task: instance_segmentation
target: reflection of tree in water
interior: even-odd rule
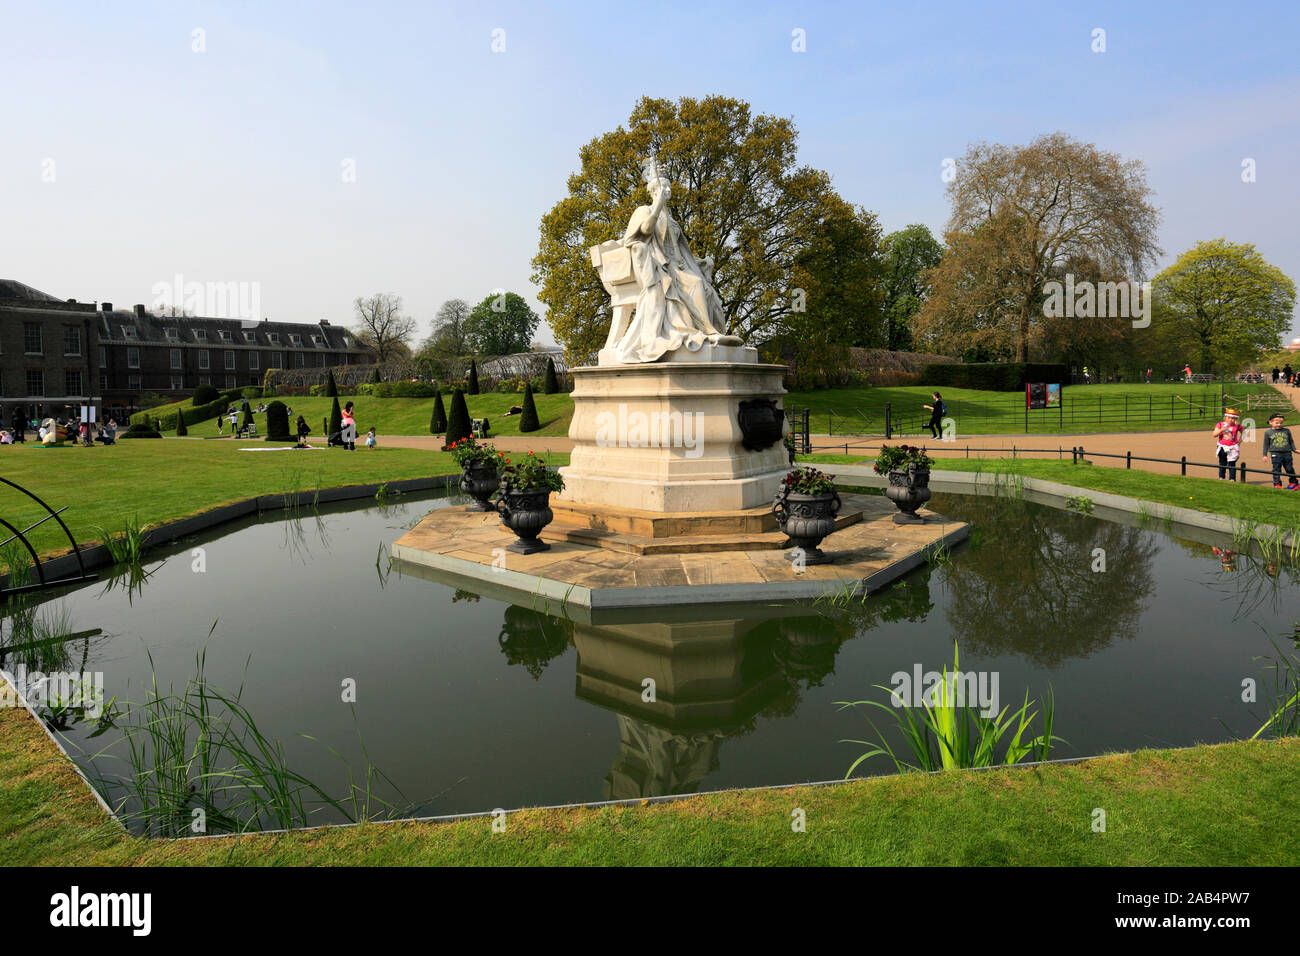
[[[521,665],[536,681],[553,659],[563,654],[572,640],[573,624],[565,619],[545,616],[533,610],[512,605],[505,609],[502,626],[498,636],[499,645],[509,665]]]
[[[983,498],[948,502],[948,516],[969,522],[981,534],[942,571],[950,596],[947,618],[960,647],[984,654],[1016,653],[1039,666],[1054,667],[1070,657],[1088,657],[1120,636],[1134,636],[1145,599],[1153,593],[1152,563],[1158,548],[1157,539],[1141,529],[1062,512],[1015,499]],[[1105,572],[1092,571],[1096,548],[1105,550]]]

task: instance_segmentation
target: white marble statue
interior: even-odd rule
[[[607,242],[590,250],[592,257],[613,302],[613,319],[601,361],[619,364],[650,363],[680,349],[698,353],[706,343],[715,346],[740,346],[743,340],[719,331],[726,326],[720,300],[712,284],[713,257],[698,260],[691,252],[680,229],[668,209],[671,187],[652,160],[646,164],[645,177],[652,203],[636,208],[621,241]]]

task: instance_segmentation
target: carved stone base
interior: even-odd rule
[[[684,513],[736,511],[770,505],[782,478],[789,471],[786,449],[775,433],[768,448],[745,449],[739,415],[741,402],[762,398],[781,403],[785,367],[751,362],[694,362],[675,359],[663,362],[573,369],[575,410],[568,436],[576,442],[568,466],[560,470],[566,485],[555,501],[647,512]]]

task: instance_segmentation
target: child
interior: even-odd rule
[[[365,441],[366,448],[374,448],[377,446],[376,435],[376,429],[372,426],[368,432]]]
[[[1285,468],[1290,480],[1285,490],[1293,491],[1300,488],[1293,462],[1293,454],[1296,448],[1293,436],[1289,428],[1284,427],[1284,416],[1280,411],[1269,417],[1270,428],[1265,432],[1263,440],[1264,455],[1271,459],[1274,488],[1282,488],[1281,473]]]
[[[1219,466],[1219,479],[1236,480],[1237,474],[1236,463],[1239,457],[1241,430],[1239,413],[1234,409],[1225,409],[1225,419],[1216,425],[1212,436],[1218,440],[1217,451]]]

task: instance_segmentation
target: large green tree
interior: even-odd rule
[[[1232,243],[1223,238],[1200,242],[1153,279],[1152,288],[1156,303],[1154,323],[1157,333],[1185,343],[1196,352],[1186,358],[1199,370],[1230,371],[1258,357],[1262,351],[1278,347],[1293,318],[1296,304],[1296,285],[1282,270],[1266,261],[1251,243]]]
[[[609,300],[590,261],[589,247],[620,237],[636,207],[650,202],[641,173],[643,158],[653,155],[672,185],[669,208],[697,258],[714,257],[714,282],[727,323],[724,331],[759,343],[779,333],[798,305],[793,278],[796,262],[835,198],[827,173],[796,164],[797,132],[791,119],[751,113],[748,103],[724,96],[671,100],[645,97],[636,104],[627,123],[594,139],[579,151],[580,168],[568,180],[568,193],[542,218],[540,246],[532,265],[550,326],[572,363],[591,357],[604,344],[611,318]]]
[[[529,351],[532,336],[540,319],[522,297],[514,293],[501,291],[487,296],[470,311],[463,324],[464,339],[470,351],[480,355],[506,355]]]
[[[910,350],[913,344],[911,328],[912,320],[919,311],[929,292],[929,283],[926,276],[927,271],[937,267],[942,258],[943,248],[925,225],[913,224],[886,236],[882,244],[883,264],[885,337],[887,349]]]
[[[1161,252],[1155,242],[1160,213],[1151,203],[1144,165],[1054,132],[1020,147],[981,143],[971,146],[956,167],[957,174],[947,188],[953,209],[945,234],[946,251],[938,266],[926,274],[932,289],[914,323],[915,336],[931,348],[959,354],[975,350],[1026,362],[1032,342],[1044,329],[1044,287],[1068,261],[1094,261],[1101,276],[1139,281]]]

